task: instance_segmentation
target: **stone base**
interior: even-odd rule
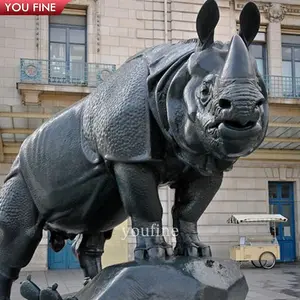
[[[111,266],[106,268],[86,286],[80,291],[74,295],[78,300],[87,300],[91,299],[96,300],[140,300],[144,299],[151,300],[226,300],[245,300],[248,292],[248,286],[239,266],[236,262],[229,260],[208,259],[185,257],[177,257],[164,262],[159,261],[143,262],[130,262]]]

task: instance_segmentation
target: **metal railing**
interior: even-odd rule
[[[25,83],[36,83],[43,84],[84,86],[95,87],[109,75],[116,70],[116,66],[111,64],[102,64],[86,63],[55,61],[28,59],[21,58],[20,65],[20,82]],[[269,97],[278,98],[300,98],[300,77],[270,76],[265,76],[264,79],[267,89]]]
[[[269,98],[288,98],[295,99],[299,98],[300,100],[300,77],[275,76],[266,76],[264,79],[267,89]]]
[[[20,82],[25,83],[47,84],[60,85],[85,86],[92,87],[96,87],[99,83],[107,78],[110,74],[116,70],[116,66],[111,64],[102,64],[90,63],[72,62],[56,61],[29,59],[20,58]]]

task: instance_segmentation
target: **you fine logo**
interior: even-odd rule
[[[61,14],[63,10],[66,5],[71,0],[0,0],[0,15],[57,15]]]

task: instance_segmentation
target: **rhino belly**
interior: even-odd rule
[[[53,212],[47,222],[49,227],[63,232],[76,234],[86,232],[91,232],[106,231],[112,229],[124,221],[127,217],[122,202],[115,184],[111,177],[103,175],[87,184],[87,187],[91,192],[81,196],[78,202],[78,204],[64,210],[63,212],[59,211]],[[75,190],[80,193],[79,189]]]

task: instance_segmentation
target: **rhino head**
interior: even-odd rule
[[[176,84],[175,92],[180,89],[187,112],[183,128],[185,142],[189,148],[198,153],[210,153],[218,158],[234,160],[242,156],[246,156],[255,150],[261,143],[265,136],[268,124],[268,106],[266,88],[257,68],[255,59],[249,54],[249,46],[258,32],[260,24],[260,14],[256,5],[250,1],[245,5],[240,15],[240,32],[234,35],[229,43],[214,42],[214,30],[219,20],[219,11],[215,0],[207,0],[202,7],[197,18],[196,25],[199,42],[196,49],[178,72],[172,85]]]

